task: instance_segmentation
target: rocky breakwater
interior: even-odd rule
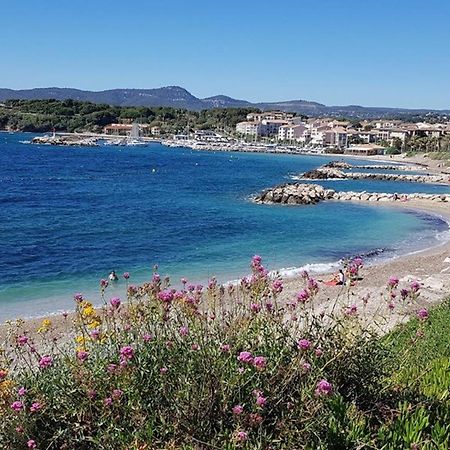
[[[373,173],[355,172],[351,172],[353,173],[345,174],[347,178],[360,180],[365,179],[392,181],[417,182],[421,183],[444,184],[449,184],[449,175],[444,175],[438,174],[434,175],[422,174],[418,175],[404,174],[393,174]]]
[[[348,191],[343,191],[341,192],[335,192],[332,198],[335,200],[344,201],[356,201],[379,202],[394,202],[398,201],[403,202],[416,199],[434,202],[450,202],[450,194],[428,194],[422,193],[402,194],[362,192]]]
[[[255,203],[272,204],[303,205],[315,204],[321,201],[333,199],[336,191],[330,189],[326,189],[320,185],[310,184],[295,183],[293,184],[284,184],[265,190],[259,195],[254,198]]]
[[[318,168],[307,172],[297,178],[304,179],[311,179],[315,180],[328,179],[343,179],[347,178],[347,174],[338,168],[325,166],[322,166]]]
[[[38,136],[33,138],[31,142],[32,144],[49,145],[77,146],[85,146],[90,147],[99,145],[96,138],[92,137],[86,137],[82,138],[75,136],[67,136],[54,135],[50,136]]]
[[[426,174],[401,174],[379,173],[355,172],[345,172],[334,166],[330,168],[328,164],[309,171],[298,177],[292,177],[295,179],[312,179],[316,180],[331,179],[353,179],[360,180],[365,179],[389,181],[417,182],[421,183],[444,184],[448,184],[450,181],[449,176],[445,174],[436,174],[432,175]]]

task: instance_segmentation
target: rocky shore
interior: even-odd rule
[[[254,199],[255,203],[277,204],[287,204],[292,205],[305,204],[315,204],[321,201],[332,199],[337,192],[331,189],[326,189],[320,185],[296,183],[294,184],[284,184],[271,189],[267,189]]]
[[[37,136],[33,138],[31,142],[32,144],[49,145],[79,146],[83,146],[92,147],[98,145],[97,141],[98,139],[94,137],[85,137],[81,138],[79,137],[56,135],[50,136]]]
[[[433,202],[450,202],[450,194],[426,194],[422,193],[402,194],[380,193],[345,191],[338,192],[332,189],[327,189],[322,186],[314,184],[295,183],[279,185],[273,188],[264,190],[262,193],[254,198],[255,203],[269,204],[304,205],[316,204],[322,201],[329,200],[375,202],[392,202],[399,201],[404,202],[410,200],[423,200]]]
[[[361,180],[365,179],[389,181],[418,182],[422,183],[443,184],[447,184],[449,181],[449,176],[446,174],[402,174],[380,173],[354,172],[345,172],[341,169],[347,169],[349,168],[347,163],[329,163],[325,165],[304,173],[302,175],[293,177],[293,179],[300,180],[309,180],[346,179]],[[376,169],[381,170],[388,170],[392,166],[375,166]],[[351,169],[358,168],[362,169],[373,168],[369,166],[350,166]]]

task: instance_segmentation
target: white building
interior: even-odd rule
[[[289,124],[286,120],[277,119],[274,119],[270,120],[266,119],[261,121],[261,126],[262,124],[261,134],[268,137],[277,136],[280,128],[281,127]]]
[[[261,130],[262,126],[261,122],[245,121],[243,122],[239,122],[236,126],[236,132],[241,135],[246,136],[256,137],[261,136]]]
[[[291,141],[304,142],[307,140],[307,136],[309,136],[309,132],[304,124],[300,124],[296,125],[284,125],[279,128],[278,133],[278,141]]]

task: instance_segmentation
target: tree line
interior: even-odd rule
[[[81,132],[85,131],[100,132],[105,125],[126,121],[135,121],[160,127],[163,133],[171,133],[207,129],[214,129],[229,132],[234,131],[236,124],[245,119],[247,114],[256,110],[252,108],[234,108],[193,111],[168,107],[123,107],[72,100],[53,100],[9,100],[0,105],[0,129],[8,129],[16,131],[47,132],[52,130],[68,132]]]

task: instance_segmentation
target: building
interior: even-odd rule
[[[278,134],[278,141],[289,141],[306,142],[307,138],[309,135],[309,131],[304,124],[300,124],[296,125],[283,125],[279,127]]]
[[[293,120],[295,114],[281,111],[265,111],[267,112],[250,113],[246,116],[248,121],[260,121],[267,120],[271,121],[276,120],[284,120],[288,121]]]
[[[261,123],[261,135],[264,136],[270,137],[274,136],[278,136],[278,133],[281,126],[283,126],[288,125],[288,121],[281,119],[264,119]]]
[[[109,125],[108,125],[103,128],[103,134],[110,135],[126,136],[130,134],[134,124],[121,124],[114,123]],[[147,124],[138,124],[140,136],[141,135],[145,136],[149,134],[150,130],[150,126]]]
[[[159,136],[161,133],[161,128],[158,126],[152,126],[150,130],[152,135],[155,136]]]
[[[245,121],[243,122],[239,122],[236,126],[236,133],[237,133],[243,136],[256,137],[261,136],[261,126],[262,126],[261,122]]]
[[[345,149],[344,154],[352,155],[367,156],[380,155],[384,154],[384,147],[374,144],[357,144],[351,145]]]

